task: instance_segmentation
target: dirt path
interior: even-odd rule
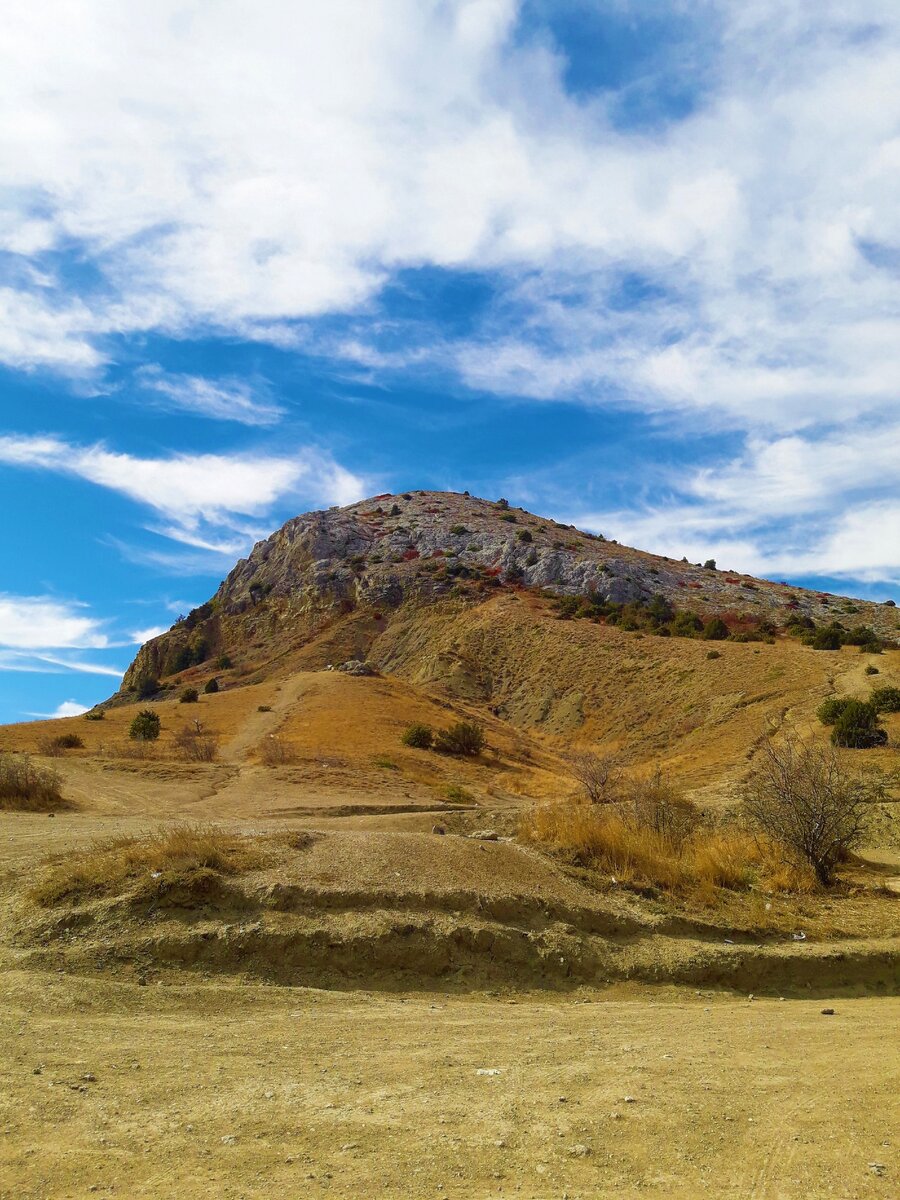
[[[12,973],[0,978],[0,1197],[29,1200],[98,1195],[192,1199],[242,1196],[487,1198],[707,1197],[762,1200],[889,1197],[897,1194],[900,1050],[896,1037],[900,1008],[898,999],[835,1000],[835,1016],[822,1016],[823,1002],[745,1001],[674,991],[577,999],[354,995],[236,985],[166,986]]]

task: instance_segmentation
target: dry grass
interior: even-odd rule
[[[267,737],[259,744],[258,753],[260,762],[267,767],[275,767],[289,764],[295,761],[296,753],[294,745],[274,734]]]
[[[161,898],[174,890],[196,896],[220,886],[223,877],[234,876],[261,866],[266,860],[265,848],[259,839],[252,839],[225,832],[210,826],[184,824],[149,836],[123,838],[96,843],[81,854],[69,856],[53,865],[27,895],[32,902],[44,907],[118,895],[130,890],[140,898]]]
[[[53,770],[35,765],[28,756],[3,753],[0,757],[0,811],[48,812],[64,810],[74,806],[63,798],[60,791],[62,782],[60,776]]]
[[[172,742],[174,748],[179,757],[185,761],[200,762],[213,762],[218,755],[219,741],[215,733],[203,730],[199,723],[193,726],[189,725],[182,727],[174,736]]]
[[[536,807],[523,818],[519,832],[526,840],[548,846],[571,857],[578,864],[604,873],[621,885],[641,887],[651,886],[673,893],[712,902],[718,889],[743,891],[758,883],[767,890],[808,890],[808,878],[783,863],[775,848],[738,828],[709,825],[698,818],[688,824],[684,821],[685,801],[679,801],[680,819],[667,828],[665,821],[655,826],[638,818],[627,807],[599,807],[583,801],[568,801]]]

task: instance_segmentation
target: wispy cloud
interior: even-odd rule
[[[241,517],[264,517],[276,501],[292,496],[345,505],[365,495],[364,482],[323,452],[299,447],[291,456],[184,454],[163,458],[144,458],[111,451],[100,445],[78,446],[54,437],[28,436],[0,436],[0,463],[75,476],[112,490],[150,508],[167,520],[154,528],[160,535],[231,558],[253,541]],[[223,531],[235,535],[222,540]]]
[[[103,649],[109,647],[110,641],[101,621],[85,613],[86,606],[49,597],[35,597],[0,594],[0,646],[18,650],[44,648]]]
[[[260,383],[253,385],[244,380],[236,379],[211,380],[200,376],[171,374],[154,365],[145,365],[134,374],[140,387],[156,396],[157,402],[162,406],[214,419],[235,422],[250,426],[271,426],[279,421],[285,410],[265,395],[265,386]]]

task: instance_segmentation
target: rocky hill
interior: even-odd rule
[[[848,626],[867,626],[888,643],[898,640],[897,617],[893,607],[807,590],[683,560],[653,555],[495,501],[454,493],[420,491],[376,497],[350,506],[303,514],[289,521],[236,565],[211,600],[175,623],[171,630],[142,647],[123,680],[123,692],[133,691],[144,680],[163,680],[200,664],[262,664],[317,641],[340,618],[352,614],[372,621],[370,636],[347,651],[365,653],[374,635],[382,633],[397,614],[451,600],[477,606],[502,590],[561,596],[585,596],[602,603],[645,605],[660,596],[674,609],[723,618],[730,627],[744,631],[783,625],[799,616],[820,626],[837,620]]]

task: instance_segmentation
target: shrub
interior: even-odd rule
[[[434,738],[433,730],[427,725],[422,723],[414,723],[407,727],[401,738],[403,744],[410,747],[420,749],[431,749]]]
[[[186,725],[176,733],[173,742],[175,748],[180,757],[187,761],[204,762],[211,762],[217,757],[218,749],[218,739],[213,733],[203,732],[199,722],[194,726]]]
[[[892,712],[900,712],[900,688],[891,685],[873,689],[870,697],[870,701],[877,713]]]
[[[870,664],[865,667],[864,673],[868,676],[876,675],[880,673],[878,668]]]
[[[273,734],[263,740],[259,747],[259,757],[262,764],[268,767],[273,767],[290,764],[295,758],[295,753],[292,745],[279,736]]]
[[[848,773],[831,749],[811,741],[805,742],[793,737],[779,747],[765,739],[759,755],[756,769],[747,787],[743,802],[745,814],[753,826],[779,846],[789,862],[796,866],[809,865],[823,887],[832,883],[837,864],[865,839],[872,802],[883,796],[882,784]]]
[[[592,804],[602,804],[609,803],[618,798],[618,790],[621,783],[621,775],[613,758],[590,751],[570,753],[566,759],[570,772],[582,787],[588,801]]]
[[[717,568],[715,559],[710,558],[703,563],[703,568],[709,570],[715,571]]]
[[[692,637],[703,629],[703,623],[697,614],[689,611],[679,611],[671,622],[671,631],[675,636]]]
[[[712,660],[719,659],[721,656],[720,651],[715,650],[708,651],[706,656],[707,660]]]
[[[90,721],[100,721],[105,719],[105,710],[102,708],[96,708],[90,710],[84,714],[84,719]]]
[[[72,807],[61,797],[60,790],[62,781],[59,775],[51,769],[35,765],[27,755],[0,753],[0,811],[15,811],[47,812]]]
[[[451,526],[449,531],[451,535],[460,536],[468,534],[468,530],[463,524],[455,524]]]
[[[730,632],[724,621],[718,617],[713,617],[703,626],[702,635],[703,640],[725,640],[730,636]]]
[[[263,704],[257,707],[257,711],[261,713],[266,713],[272,711],[272,706]]]
[[[500,519],[505,522],[510,523],[516,523],[517,519],[514,513],[509,512],[505,512]]]
[[[817,650],[839,650],[844,642],[844,632],[840,626],[833,624],[817,630],[806,639],[808,645]]]
[[[526,529],[522,529],[517,532],[516,536],[518,541],[525,543],[530,543],[533,541],[533,537],[530,531]]]
[[[159,715],[153,709],[144,709],[137,714],[132,721],[129,728],[129,737],[137,741],[153,741],[159,738],[161,728]]]
[[[179,696],[179,703],[194,703],[198,702],[199,693],[195,687],[186,687],[181,692]]]
[[[434,735],[433,748],[440,753],[462,756],[473,757],[478,755],[484,747],[485,741],[483,727],[476,722],[461,721],[444,730],[439,731]]]
[[[59,735],[53,739],[53,744],[61,750],[76,749],[80,749],[84,748],[84,743],[81,737],[77,734],[72,732]]]
[[[878,723],[878,713],[873,703],[851,700],[843,709],[834,724],[832,732],[832,741],[834,745],[846,748],[865,749],[887,744],[887,733]]]
[[[508,500],[504,498],[500,498],[496,503],[497,508],[505,510],[509,508],[509,504]]]
[[[832,726],[843,713],[848,704],[852,702],[852,697],[829,697],[816,709],[816,715],[822,724]]]
[[[233,667],[233,662],[228,654],[221,654],[216,660],[215,664],[218,669],[225,670],[229,669]]]
[[[205,694],[214,694],[219,692],[219,682],[216,677],[212,677],[205,683],[203,690]]]

